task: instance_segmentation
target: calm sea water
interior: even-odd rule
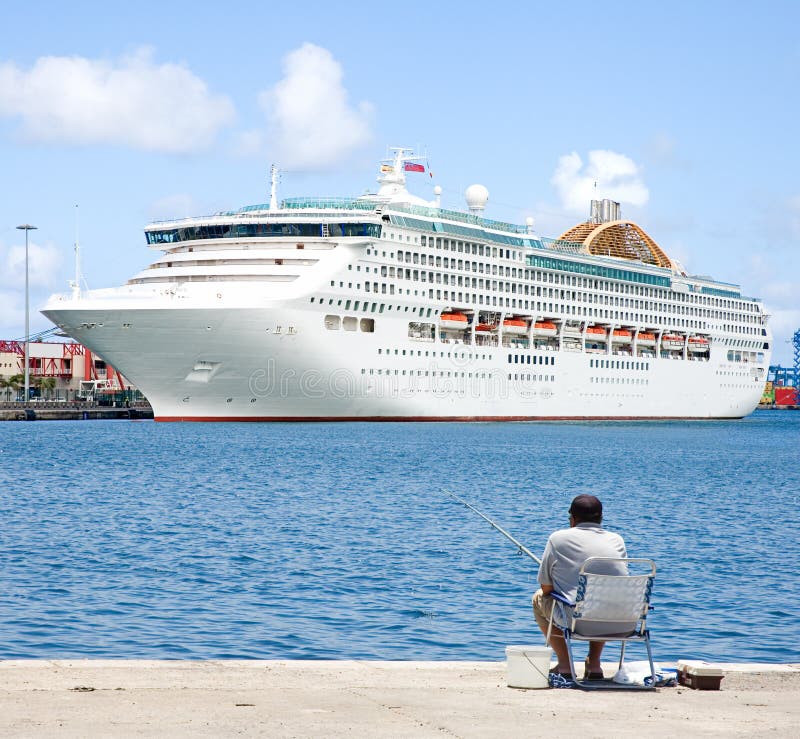
[[[116,657],[125,658],[245,658],[504,659],[504,645],[541,642],[530,613],[530,596],[535,587],[535,564],[474,514],[441,494],[443,486],[456,492],[539,552],[551,530],[566,526],[569,500],[581,492],[595,493],[605,502],[607,527],[625,535],[630,555],[655,558],[658,569],[651,622],[656,659],[696,658],[751,661],[799,661],[800,625],[796,605],[800,596],[800,412],[758,412],[744,421],[683,423],[487,424],[159,424],[146,421],[0,423],[0,658]]]

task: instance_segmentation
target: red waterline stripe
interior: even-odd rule
[[[305,416],[274,416],[159,416],[153,419],[157,422],[330,422],[514,422],[537,421],[673,421],[735,420],[742,417],[700,417],[674,416],[405,416],[401,417],[391,416],[343,416],[327,417]]]

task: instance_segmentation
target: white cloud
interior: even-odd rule
[[[313,44],[307,43],[285,56],[283,61],[284,77],[271,89],[260,94],[259,101],[267,116],[269,124],[270,144],[277,161],[285,168],[310,171],[330,168],[343,160],[351,153],[371,140],[372,105],[364,101],[355,106],[350,103],[348,92],[342,83],[342,68],[329,51]]]
[[[162,198],[152,203],[148,209],[148,217],[150,221],[167,220],[202,215],[204,211],[197,201],[190,194],[174,194]]]
[[[776,260],[764,253],[757,253],[750,256],[743,271],[747,274],[747,294],[758,296],[764,301],[766,311],[770,314],[769,326],[773,335],[773,351],[772,364],[793,365],[791,340],[793,335],[800,327],[800,308],[797,300],[798,290],[796,280],[791,279],[794,264],[781,260]]]
[[[41,245],[29,241],[29,283],[31,288],[51,288],[55,285],[62,263],[61,254],[53,244]],[[2,264],[2,276],[0,276],[0,285],[24,289],[25,271],[25,245],[16,245],[6,248],[0,247],[0,264]]]
[[[0,242],[0,338],[5,339],[21,338],[24,334],[25,288],[25,249],[24,244],[7,246]],[[42,245],[29,241],[29,296],[31,334],[51,326],[50,322],[39,313],[39,309],[44,301],[54,288],[60,284],[67,288],[62,271],[63,259],[58,249],[52,244]]]
[[[0,310],[0,338],[5,339],[12,339],[17,338],[24,333],[24,298],[17,292],[10,290],[0,290],[0,305],[3,307]]]
[[[800,309],[795,308],[783,309],[773,309],[769,301],[766,305],[766,309],[770,314],[769,326],[773,335],[773,342],[772,346],[773,354],[771,363],[789,366],[793,366],[793,352],[792,339],[794,334],[800,327]]]
[[[234,107],[227,97],[210,93],[206,84],[183,65],[171,63],[156,64],[149,49],[140,49],[135,53],[113,61],[78,57],[40,57],[29,70],[22,70],[12,62],[0,63],[0,117],[20,118],[22,135],[33,141],[64,142],[80,144],[101,143],[129,146],[137,149],[178,153],[193,151],[210,145],[219,129],[233,120]]]
[[[556,188],[564,208],[574,212],[588,212],[591,199],[610,198],[623,203],[641,206],[648,202],[649,192],[641,178],[639,166],[627,156],[609,150],[594,150],[589,152],[588,161],[585,167],[582,159],[576,152],[560,157],[558,164],[551,181]]]

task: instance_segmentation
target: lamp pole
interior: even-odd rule
[[[17,229],[25,231],[25,336],[24,359],[24,401],[27,405],[29,401],[29,389],[30,385],[29,366],[29,341],[30,337],[29,322],[29,231],[38,229],[36,227],[26,223],[17,227]]]

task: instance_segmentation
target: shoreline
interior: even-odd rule
[[[190,734],[205,736],[238,733],[277,736],[461,737],[559,735],[566,732],[592,736],[757,735],[773,730],[791,736],[800,721],[800,664],[718,663],[725,675],[720,691],[697,691],[681,686],[649,692],[586,692],[574,690],[519,690],[506,687],[505,662],[419,662],[259,660],[42,660],[0,660],[0,732],[4,736],[80,736],[106,734],[125,736]],[[612,672],[615,666],[606,662],[604,669]]]
[[[26,406],[22,404],[4,407],[0,406],[0,421],[39,421],[72,420],[76,421],[87,420],[132,420],[153,419],[154,415],[151,407],[138,405],[128,407],[120,406],[102,406],[91,404],[79,404],[75,405],[54,403],[49,405]]]

